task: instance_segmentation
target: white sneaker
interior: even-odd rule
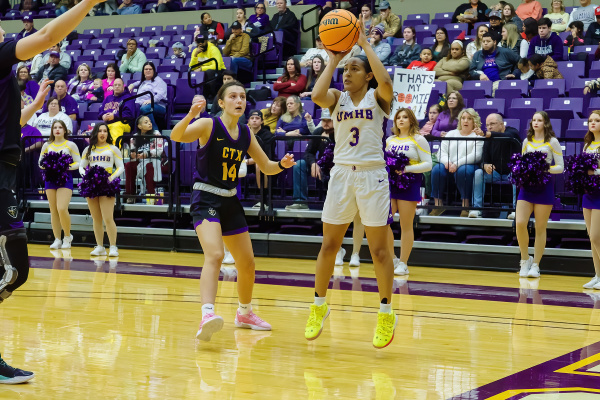
[[[118,257],[119,255],[118,249],[117,246],[110,246],[109,251],[109,257]]]
[[[540,277],[540,272],[539,265],[536,263],[532,263],[528,273],[527,276],[530,278],[536,278]]]
[[[231,253],[226,251],[223,259],[222,264],[235,264],[235,261]]]
[[[62,242],[61,240],[56,238],[52,244],[50,245],[50,249],[55,250],[57,250],[61,248]]]
[[[403,276],[404,275],[408,275],[409,272],[406,264],[402,262],[398,259],[398,262],[396,266],[395,264],[394,274],[397,275]]]
[[[358,253],[353,253],[351,256],[351,258],[349,264],[350,267],[359,267],[360,265],[360,258]]]
[[[530,257],[526,260],[521,260],[520,263],[520,269],[519,276],[522,277],[528,277],[528,274],[531,266],[533,262],[533,257]]]
[[[598,290],[600,290],[600,280],[599,282],[595,284],[592,288]]]
[[[70,236],[65,236],[62,242],[62,246],[59,248],[64,249],[69,249],[71,248],[71,244],[73,239],[73,235],[68,235]]]
[[[473,210],[469,212],[468,217],[471,218],[481,218],[482,216],[482,215],[481,211],[475,210]]]
[[[593,278],[587,283],[583,285],[583,288],[588,289],[592,289],[596,284],[600,283],[600,279],[597,275]]]
[[[102,246],[95,246],[94,250],[90,253],[90,255],[95,256],[104,256],[107,254],[105,248]]]
[[[336,266],[342,266],[344,262],[343,259],[346,253],[346,250],[342,247],[341,247],[336,256],[335,263]]]
[[[511,212],[507,217],[508,220],[514,220],[516,215],[516,213],[515,212]]]
[[[260,209],[261,207],[261,202],[259,202],[255,204],[252,208],[255,209]]]

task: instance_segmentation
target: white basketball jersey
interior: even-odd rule
[[[388,118],[388,114],[380,107],[374,95],[375,89],[369,89],[365,96],[357,106],[354,105],[348,92],[342,92],[332,115],[335,134],[334,164],[365,167],[377,166],[386,167],[383,152],[383,124],[384,118]]]

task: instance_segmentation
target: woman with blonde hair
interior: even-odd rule
[[[432,195],[435,201],[435,205],[439,207],[443,206],[443,198],[449,176],[453,175],[462,199],[463,210],[459,216],[468,218],[468,209],[473,192],[473,180],[475,172],[478,168],[483,154],[483,141],[477,140],[453,140],[449,141],[443,140],[438,155],[439,163],[432,169]],[[466,108],[461,111],[458,117],[459,123],[458,128],[447,133],[445,138],[475,138],[483,133],[481,129],[481,122],[479,114],[473,108]],[[436,208],[429,215],[438,216],[444,212],[444,208]]]
[[[408,165],[402,170],[390,171],[391,181],[390,186],[392,214],[398,212],[401,230],[401,246],[400,259],[394,271],[396,275],[408,275],[407,263],[413,246],[414,238],[413,223],[417,204],[421,199],[420,190],[424,173],[432,170],[432,159],[429,145],[427,141],[419,132],[419,123],[413,111],[407,108],[401,108],[395,113],[392,131],[393,135],[386,139],[386,153],[397,155],[404,155],[410,160]],[[401,188],[393,183],[393,175],[402,175],[407,173],[414,174],[414,180],[405,187]],[[394,248],[392,235],[392,243],[390,249]]]
[[[517,26],[511,23],[512,24],[505,24],[502,29],[502,40],[499,45],[502,47],[512,50],[516,55],[520,55],[521,42],[522,40],[520,35],[517,29]]]
[[[282,96],[277,96],[272,102],[271,106],[268,108],[262,109],[261,112],[263,115],[263,124],[270,129],[272,134],[275,134],[278,122],[280,118],[286,110],[286,98]]]
[[[454,40],[451,45],[449,54],[437,63],[434,69],[436,73],[436,80],[447,82],[447,89],[448,93],[462,89],[464,80],[467,78],[470,65],[470,61],[465,54],[463,41],[458,40]]]
[[[466,50],[466,55],[471,62],[474,54],[478,51],[482,50],[482,43],[481,43],[483,35],[489,31],[488,25],[480,25],[477,29],[477,33],[474,40],[467,45]]]
[[[595,289],[600,290],[600,194],[583,194],[583,213],[591,245],[592,255],[595,272],[594,278],[589,282],[582,286],[587,289]],[[588,131],[584,138],[584,152],[589,153],[596,154],[600,153],[600,110],[592,111],[588,119]],[[591,175],[600,175],[600,163],[596,169],[587,172]]]
[[[566,31],[568,27],[570,16],[565,10],[565,6],[562,0],[551,0],[550,3],[549,13],[543,16],[546,18],[549,18],[552,22],[551,31],[558,33]]]
[[[546,244],[546,227],[555,201],[554,188],[554,180],[550,179],[543,187],[529,188],[521,186],[517,201],[515,222],[516,226],[516,233],[521,255],[519,276],[535,278],[540,276],[539,266]],[[536,151],[546,154],[546,162],[551,165],[549,169],[550,174],[561,174],[564,169],[563,157],[561,145],[557,139],[547,113],[543,111],[538,111],[533,116],[522,149],[523,154]],[[528,222],[533,211],[535,219],[535,233],[534,258],[528,255],[529,241]]]
[[[310,133],[308,129],[307,122],[303,116],[303,109],[301,101],[299,97],[295,95],[291,95],[286,100],[286,107],[287,111],[283,114],[277,123],[276,128],[276,135],[297,136],[307,135]]]
[[[92,77],[92,72],[90,67],[85,63],[83,63],[78,66],[76,74],[68,83],[67,88],[67,93],[73,97],[76,101],[81,102],[86,102],[88,94],[92,94],[91,93],[94,89]]]

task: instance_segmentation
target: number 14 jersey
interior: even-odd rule
[[[383,151],[383,124],[384,118],[388,118],[388,114],[380,107],[375,97],[375,89],[370,88],[356,108],[353,103],[348,92],[342,92],[332,114],[335,136],[334,163],[342,165],[366,167],[386,167]]]

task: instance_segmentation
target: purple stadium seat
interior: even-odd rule
[[[425,13],[421,13],[419,14],[408,14],[406,18],[409,19],[421,20],[422,22],[422,24],[429,24],[430,16],[429,14]]]
[[[553,98],[550,102],[550,109],[557,110],[570,110],[576,113],[583,114],[583,98]]]
[[[152,47],[154,48],[150,48],[146,49],[145,53],[146,55],[147,56],[151,54],[157,54],[159,59],[164,59],[166,55],[167,49],[164,47]]]
[[[312,101],[308,100],[303,100],[302,102],[301,100],[302,107],[305,113],[309,113],[312,116],[314,116],[316,106]]]
[[[200,10],[198,9],[202,8],[202,3],[203,2],[194,0],[195,1],[189,1],[184,5],[186,6],[182,8],[181,11],[191,11]]]
[[[505,126],[514,128],[518,130],[520,129],[520,120],[518,119],[504,119],[504,124]]]
[[[589,116],[592,111],[596,110],[600,110],[600,97],[592,97],[589,102],[588,108],[587,109],[586,116]]]
[[[150,39],[151,38],[147,36],[145,37],[141,36],[143,37],[138,37],[136,38],[138,45],[138,47],[143,48],[145,48],[144,49],[148,47],[148,42]]]
[[[480,109],[494,109],[498,113],[505,115],[505,103],[506,103],[505,99],[493,99],[491,98],[487,99],[480,98],[482,99],[475,99],[473,107],[477,110]]]
[[[519,80],[504,80],[499,82],[499,85],[495,95],[496,98],[503,98],[507,100],[507,102],[511,101],[514,98],[520,96],[527,96],[529,89],[529,85],[527,81]]]
[[[98,57],[98,61],[106,61],[113,62],[117,61],[116,58],[116,54],[112,54],[104,52],[106,53],[102,54]]]
[[[105,52],[106,54],[106,50],[116,50],[116,53],[122,49],[124,49],[124,47],[122,44],[118,43],[108,43],[105,47],[104,45]]]
[[[478,99],[486,97],[491,97],[492,93],[492,89],[493,83],[490,81],[470,81],[468,80],[463,83],[463,87],[460,91],[463,97],[472,100]]]
[[[179,79],[179,72],[160,72],[162,73],[158,73],[158,76],[162,78],[167,84],[175,85],[177,80]]]
[[[433,46],[433,45],[435,41],[435,37],[431,36],[433,37],[425,37],[421,43],[422,47],[429,47]]]
[[[45,10],[40,10],[39,15],[38,13],[39,18],[53,18],[56,16],[55,9],[49,9]]]
[[[531,118],[536,111],[544,110],[543,103],[543,99],[539,98],[514,98],[512,100],[510,108],[507,109],[506,116],[509,118],[518,119],[522,121],[526,120]]]
[[[89,56],[93,57],[94,60],[97,60],[99,56],[102,52],[100,49],[90,49],[88,50],[84,50],[82,54],[82,56]]]
[[[146,26],[141,34],[141,36],[148,36],[153,37],[151,36],[161,35],[163,30],[162,26]]]
[[[542,79],[534,81],[534,87],[531,92],[532,97],[540,98],[544,98],[544,108],[548,108],[550,105],[550,100],[555,97],[564,96],[566,87],[566,83],[565,79],[559,79],[549,80]]]
[[[77,39],[72,42],[72,45],[78,45],[85,49],[85,48],[90,42],[90,40],[88,39]]]
[[[429,37],[432,37],[437,29],[437,25],[419,25],[415,27],[416,33],[417,42],[422,44],[424,40]]]
[[[66,53],[70,55],[73,60],[73,61],[77,61],[77,57],[81,55],[82,54],[82,50],[79,49],[75,50],[67,49]]]
[[[100,45],[99,49],[100,48],[105,48],[105,46],[109,43],[110,39],[108,38],[100,38],[96,39],[92,39],[90,43],[92,45]]]
[[[92,37],[97,38],[101,32],[101,30],[99,29],[86,29],[83,31],[83,35],[84,34],[92,35]]]
[[[449,24],[445,24],[444,26],[448,31],[453,30],[463,31],[467,32],[469,28],[467,23],[447,23]]]
[[[123,50],[120,48],[107,48],[103,53],[103,55],[108,55],[112,57],[114,59],[116,59],[119,52],[119,51]]]
[[[423,20],[421,19],[407,19],[402,22],[402,26],[405,27],[411,26],[414,27],[418,26],[423,25],[425,24]]]
[[[572,81],[577,77],[585,77],[585,61],[557,61],[558,69],[566,80],[566,90],[569,91]]]
[[[132,74],[131,79],[132,82],[137,82],[141,80],[141,76],[142,76],[141,72],[136,72]]]
[[[435,81],[433,85],[433,86],[432,90],[436,90],[437,91],[441,94],[445,94],[447,91],[447,83],[442,81]]]
[[[114,58],[113,60],[100,60],[96,61],[95,66],[96,68],[100,68],[103,70],[110,64],[115,62]]]
[[[119,37],[123,37],[127,38],[131,37],[135,37],[139,36],[142,31],[142,27],[126,27],[128,28],[123,28],[123,30]]]
[[[587,133],[588,129],[588,123],[587,119],[573,119],[569,121],[568,128],[565,133],[565,138],[582,138]]]
[[[163,31],[163,33],[173,35],[181,34],[185,27],[183,26],[185,25],[167,25]]]
[[[161,34],[152,37],[152,40],[156,40],[160,42],[165,46],[172,40],[172,35],[166,34]]]
[[[198,91],[189,87],[187,77],[185,78],[180,78],[176,80],[176,88],[175,92],[174,105],[176,109],[183,109],[188,110],[192,102],[193,97],[197,94],[201,94],[201,87]],[[201,81],[203,80],[204,72],[196,72],[196,79]]]

